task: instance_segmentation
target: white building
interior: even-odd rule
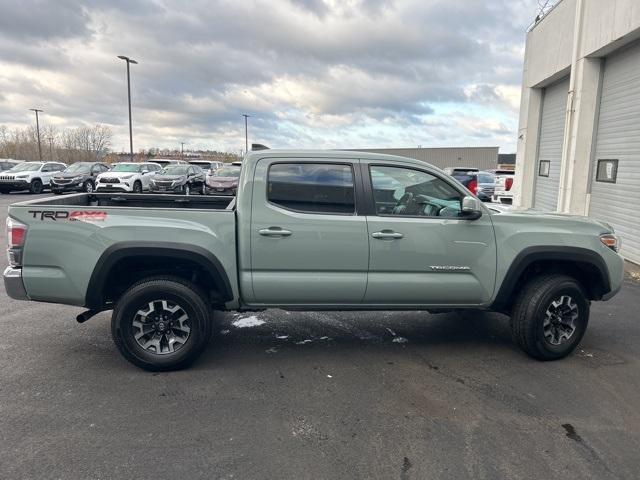
[[[623,254],[630,260],[640,264],[640,0],[562,0],[531,28],[527,35],[517,149],[515,205],[545,210],[587,215],[610,223],[623,238]]]

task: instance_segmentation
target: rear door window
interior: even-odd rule
[[[312,213],[345,214],[346,215],[355,214],[355,198],[354,177],[351,165],[343,164],[308,163],[276,163],[269,168],[267,187],[267,199],[271,203],[287,209],[301,212]]]

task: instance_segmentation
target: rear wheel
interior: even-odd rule
[[[42,193],[43,189],[43,184],[41,180],[36,179],[31,181],[30,186],[30,192],[34,194],[38,194]]]
[[[175,277],[152,277],[138,282],[128,289],[118,301],[113,313],[111,325],[114,342],[121,353],[128,361],[141,368],[152,371],[163,371],[180,369],[188,366],[198,357],[207,345],[211,334],[210,310],[204,299],[204,295],[191,283]]]
[[[511,328],[514,339],[527,354],[539,360],[553,360],[562,358],[568,355],[577,347],[587,328],[589,316],[589,301],[581,285],[574,278],[564,275],[556,274],[540,276],[534,279],[525,286],[515,303],[511,320]]]

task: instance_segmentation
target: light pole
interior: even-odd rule
[[[42,161],[42,157],[41,144],[39,126],[39,118],[38,114],[44,111],[43,110],[34,108],[33,108],[32,109],[28,109],[35,112],[36,119],[37,135],[38,146],[39,160]]]
[[[245,152],[248,152],[248,117],[249,119],[250,115],[245,114],[241,115],[244,117],[245,121]]]
[[[126,62],[127,72],[127,79],[128,101],[129,125],[130,147],[130,160],[133,161],[133,152],[132,129],[131,99],[130,78],[130,64],[137,64],[138,62],[128,57],[121,55],[120,54],[117,58],[124,60]]]
[[[181,159],[184,159],[184,148],[185,142],[180,142],[181,144]]]

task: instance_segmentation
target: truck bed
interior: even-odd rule
[[[160,248],[167,245],[185,251],[200,249],[216,257],[229,276],[230,283],[237,286],[235,197],[105,193],[91,194],[81,193],[44,198],[14,204],[9,207],[9,216],[28,226],[23,255],[24,286],[31,299],[85,306],[88,286],[95,268],[103,254],[120,249],[134,248],[139,245],[148,245]],[[130,274],[135,275],[135,267]]]
[[[235,209],[235,197],[231,196],[177,195],[149,194],[101,193],[86,194],[86,193],[50,197],[20,203],[19,205],[57,206],[72,207],[105,207],[162,208],[231,210]]]

